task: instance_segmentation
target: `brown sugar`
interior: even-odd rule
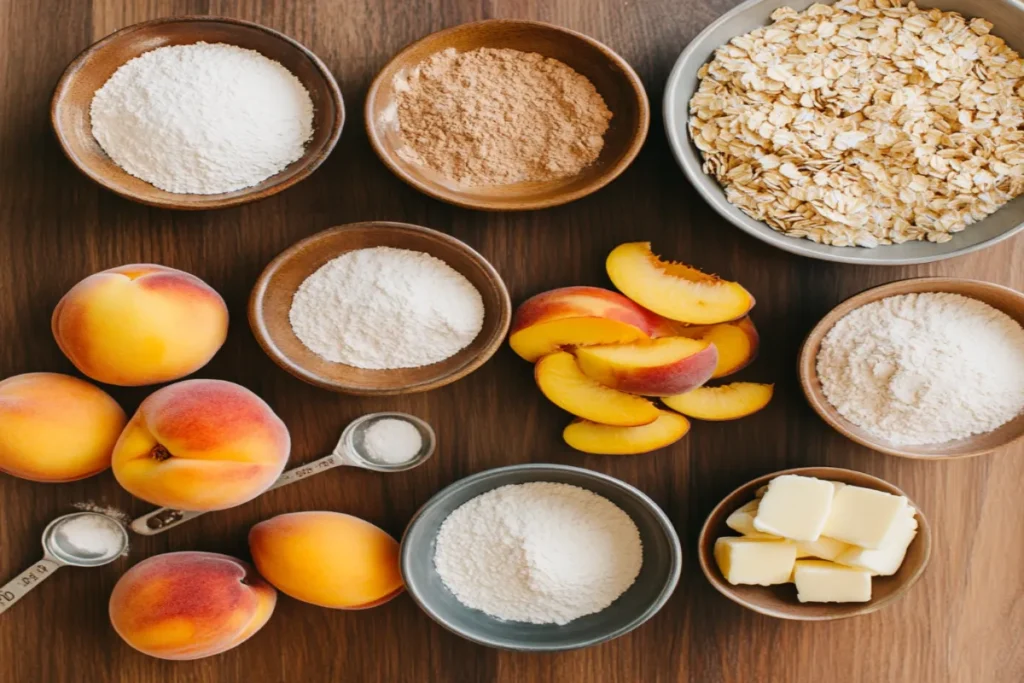
[[[432,168],[449,179],[465,186],[488,186],[557,179],[576,175],[599,156],[612,114],[589,79],[559,61],[537,54],[508,49],[481,48],[461,54],[451,47],[428,58],[405,78],[396,79],[398,125],[406,146],[399,152],[406,160]]]

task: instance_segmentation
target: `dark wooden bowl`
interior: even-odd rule
[[[823,621],[846,618],[874,612],[894,602],[904,595],[923,573],[930,559],[932,538],[929,523],[919,508],[917,513],[918,533],[910,545],[904,561],[897,573],[888,577],[873,577],[872,582],[872,600],[865,603],[800,603],[797,599],[795,587],[791,584],[771,586],[732,585],[723,578],[716,564],[713,553],[715,540],[722,536],[738,536],[725,522],[731,513],[754,498],[756,490],[779,475],[794,474],[832,480],[882,491],[896,495],[907,495],[897,487],[881,479],[858,471],[828,467],[804,467],[776,472],[759,477],[734,490],[715,507],[706,520],[699,535],[698,546],[699,563],[706,577],[717,590],[731,600],[756,612],[777,618],[806,621]]]
[[[373,147],[382,160],[399,178],[432,197],[463,207],[501,211],[537,209],[564,204],[593,193],[613,180],[627,168],[641,148],[648,132],[650,116],[649,103],[642,82],[626,61],[608,47],[580,33],[542,22],[495,19],[464,24],[432,34],[406,47],[386,65],[371,84],[365,104],[366,129]],[[597,160],[574,177],[556,180],[487,187],[463,187],[430,169],[402,159],[397,152],[403,145],[397,125],[394,83],[396,76],[410,71],[430,56],[448,48],[469,51],[483,47],[512,49],[537,53],[561,61],[589,79],[602,96],[613,115],[602,152]]]
[[[468,245],[444,233],[414,225],[390,222],[363,222],[331,228],[300,241],[277,256],[261,274],[251,294],[249,305],[249,321],[255,337],[266,353],[281,367],[302,380],[329,390],[358,395],[390,395],[428,391],[456,381],[483,365],[499,348],[509,328],[511,317],[511,302],[503,280],[490,263]],[[384,246],[425,252],[445,262],[468,279],[482,295],[486,315],[481,331],[470,345],[446,360],[423,367],[388,370],[369,370],[324,360],[302,344],[290,326],[289,313],[294,293],[305,279],[327,262],[348,251]]]
[[[339,88],[327,66],[305,47],[283,34],[257,24],[228,18],[192,16],[152,20],[123,28],[89,47],[70,64],[57,84],[51,103],[51,122],[62,149],[70,160],[87,176],[104,187],[124,197],[144,204],[165,208],[191,210],[215,209],[238,205],[271,196],[299,182],[308,176],[326,159],[339,138],[344,120],[344,106]],[[302,157],[277,174],[254,186],[233,192],[213,195],[179,194],[164,191],[128,174],[109,158],[92,135],[90,109],[94,93],[126,62],[146,52],[164,46],[192,44],[200,41],[231,44],[256,51],[280,63],[295,75],[309,92],[314,106],[314,132]]]
[[[824,395],[817,373],[817,358],[823,338],[840,319],[860,306],[892,296],[911,293],[930,292],[946,292],[958,294],[979,300],[1005,313],[1020,324],[1024,326],[1024,294],[1008,287],[982,281],[943,277],[926,277],[898,281],[869,289],[846,300],[829,312],[810,332],[803,345],[799,355],[798,368],[801,385],[810,405],[824,420],[839,432],[853,441],[877,451],[896,456],[921,459],[944,459],[976,456],[1007,446],[1024,437],[1024,413],[993,431],[945,443],[916,446],[891,444],[867,432],[840,415]]]

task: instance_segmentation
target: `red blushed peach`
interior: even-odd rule
[[[590,378],[619,391],[647,396],[669,396],[689,391],[704,384],[715,370],[718,356],[715,346],[706,341],[677,337],[666,337],[658,339],[619,345],[604,345],[579,348],[574,351],[580,369]]]
[[[737,319],[745,315],[754,305],[754,298],[739,284],[721,279],[684,264],[663,261],[652,253],[649,241],[621,244],[609,254],[606,264],[608,274],[614,285],[630,299],[659,315],[682,322],[693,324],[715,324]]]
[[[736,321],[707,326],[694,326],[681,328],[678,332],[680,336],[711,342],[718,349],[718,363],[711,378],[716,379],[735,373],[749,365],[756,357],[759,346],[759,335],[749,316]]]
[[[277,595],[273,587],[258,576],[250,565],[230,556],[204,552],[174,552],[151,557],[130,568],[116,584],[109,600],[109,616],[115,630],[130,646],[147,655],[168,660],[192,660],[221,653],[240,644],[257,632],[269,619],[275,607]]]
[[[764,408],[772,398],[774,385],[743,382],[737,382],[715,387],[701,387],[680,395],[662,398],[663,402],[670,408],[684,415],[701,420],[712,421],[734,420],[750,415]]]
[[[563,432],[564,441],[574,449],[587,453],[613,455],[628,455],[646,453],[671,445],[687,434],[690,428],[690,422],[681,415],[667,411],[662,411],[656,420],[650,424],[631,427],[621,427],[604,425],[580,419],[573,421]]]
[[[94,274],[79,282],[60,300],[52,316],[52,330],[58,346],[82,373],[98,381],[113,385],[134,386],[161,383],[178,379],[199,369],[209,361],[225,341],[228,327],[228,310],[221,296],[202,280],[186,272],[155,264],[134,264],[111,269]]]
[[[113,453],[113,471],[119,483],[132,494],[155,505],[198,511],[226,509],[248,501],[267,489],[280,475],[289,457],[290,437],[284,423],[263,400],[242,386],[221,380],[198,379],[180,382],[160,389],[144,400],[118,440]]]
[[[651,423],[659,416],[659,410],[652,402],[640,397],[614,390],[590,378],[582,372],[572,354],[565,352],[558,352],[544,357],[535,365],[535,380],[544,395],[559,407],[577,416],[597,423],[621,426],[635,426]]]
[[[29,373],[10,377],[0,383],[0,470],[19,477],[41,482],[66,482],[94,475],[110,466],[113,447],[126,422],[125,412],[107,393],[89,383],[71,376],[53,373]]]
[[[655,319],[650,313],[617,292],[596,287],[574,286],[547,291],[530,298],[519,306],[512,321],[509,342],[514,352],[532,363],[543,356],[565,348],[597,344],[624,343],[648,338]]]
[[[257,524],[250,530],[249,543],[254,562],[262,575],[282,592],[298,600],[325,607],[340,609],[364,609],[383,604],[402,592],[404,587],[399,567],[399,544],[389,534],[372,524],[353,516],[334,512],[312,511],[282,514]]]

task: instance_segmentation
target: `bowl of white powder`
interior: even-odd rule
[[[643,492],[615,478],[581,468],[551,464],[523,464],[484,471],[449,485],[425,504],[412,518],[401,541],[401,568],[408,592],[427,614],[445,628],[469,640],[486,646],[519,651],[565,651],[598,644],[628,633],[655,615],[668,600],[680,579],[682,556],[679,538],[666,514]]]
[[[499,348],[511,323],[511,301],[500,275],[483,256],[456,238],[428,228],[403,223],[365,222],[331,228],[302,240],[280,254],[266,268],[255,285],[249,303],[249,322],[259,344],[279,366],[302,380],[329,390],[359,395],[391,395],[427,391],[454,382],[482,366]]]
[[[86,49],[70,64],[57,85],[51,104],[51,122],[65,155],[89,178],[127,199],[164,208],[198,210],[222,208],[268,197],[306,178],[326,159],[340,136],[345,114],[339,87],[326,65],[303,45],[272,29],[235,19],[199,16],[158,19],[123,28]]]
[[[930,277],[897,281],[859,293],[836,307],[811,331],[800,353],[799,364],[800,381],[810,404],[826,422],[849,439],[880,452],[898,456],[927,459],[975,456],[1002,448],[1024,436],[1024,295],[1014,289],[987,282],[943,277]]]

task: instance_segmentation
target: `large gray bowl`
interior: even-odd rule
[[[401,542],[401,569],[408,593],[430,617],[447,629],[467,639],[486,646],[522,651],[563,651],[595,645],[628,633],[649,619],[664,605],[677,585],[681,572],[682,556],[679,538],[664,512],[645,494],[626,483],[606,475],[580,468],[553,464],[524,464],[488,470],[455,482],[435,495],[412,517]],[[566,483],[584,488],[605,497],[627,513],[638,527],[643,547],[643,565],[635,583],[611,605],[601,612],[583,617],[562,626],[503,621],[465,606],[445,587],[434,566],[436,538],[441,525],[451,512],[474,497],[501,486],[536,481]]]
[[[716,180],[703,172],[701,154],[691,141],[687,128],[688,104],[698,85],[697,70],[713,56],[713,51],[733,38],[770,23],[770,15],[779,7],[788,6],[802,12],[816,0],[748,0],[716,20],[694,39],[679,57],[667,82],[664,100],[664,116],[667,135],[674,153],[689,180],[718,213],[742,230],[771,245],[796,254],[829,261],[870,265],[893,265],[932,262],[966,254],[995,244],[1014,235],[1024,227],[1024,197],[1019,197],[990,216],[955,235],[946,243],[915,242],[871,248],[833,247],[781,234],[762,222],[753,219],[728,202]],[[988,19],[994,24],[993,33],[1003,38],[1018,52],[1024,53],[1024,4],[1016,0],[921,0],[920,5]]]

